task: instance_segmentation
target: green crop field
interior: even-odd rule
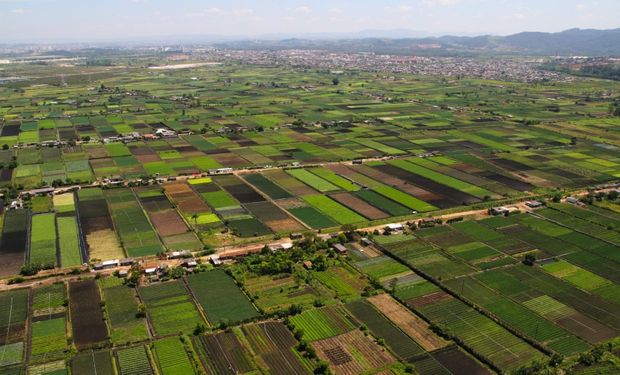
[[[224,272],[220,270],[205,272],[188,276],[188,283],[197,299],[205,311],[208,321],[215,325],[223,321],[230,323],[238,322],[256,317],[258,314],[256,310],[245,294],[238,288],[233,279]]]
[[[196,374],[193,367],[183,345],[179,339],[174,337],[157,341],[153,344],[154,350],[160,370],[162,375],[186,375]]]
[[[310,341],[314,341],[336,336],[347,332],[356,328],[356,324],[347,314],[344,309],[336,306],[330,306],[324,308],[306,311],[289,319],[297,331],[301,331],[304,339]]]
[[[148,375],[154,373],[152,368],[144,346],[135,346],[135,347],[119,350],[116,353],[117,362],[120,375]]]
[[[340,189],[335,185],[313,173],[307,170],[303,169],[290,169],[285,171],[292,176],[303,182],[321,193],[328,192]]]
[[[183,285],[180,281],[167,282],[167,283],[151,285],[140,289],[139,293],[146,306],[151,323],[156,333],[160,335],[164,335],[181,332],[190,333],[198,323],[202,323],[203,321],[199,313],[190,296]]]
[[[65,334],[66,330],[65,323],[65,317],[51,319],[38,321],[32,324],[31,341],[31,357],[46,359],[50,360],[61,355],[66,347],[66,339]]]
[[[111,339],[113,343],[118,344],[132,342],[136,342],[148,338],[148,332],[146,323],[144,319],[137,317],[138,307],[138,303],[132,289],[123,285],[107,285],[100,281],[100,285],[103,297],[106,304],[106,310],[111,328]]]
[[[353,211],[325,196],[319,195],[309,195],[302,198],[315,208],[324,213],[332,219],[341,224],[347,224],[365,222],[364,218]]]
[[[49,214],[44,214],[34,215],[32,218],[32,222],[30,242],[30,264],[56,264],[57,262],[55,219],[55,215],[51,213]]]
[[[58,230],[58,240],[61,262],[62,267],[70,267],[82,265],[82,259],[78,234],[78,230],[76,218],[72,216],[70,217],[57,217],[56,222]]]

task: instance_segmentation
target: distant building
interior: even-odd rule
[[[335,250],[340,254],[346,254],[348,250],[347,249],[344,245],[340,244],[335,244],[331,247]]]
[[[510,211],[508,208],[504,207],[493,207],[489,209],[489,213],[492,215],[496,216],[503,215],[508,215]]]
[[[391,231],[393,232],[398,231],[402,231],[404,230],[404,226],[402,224],[398,223],[392,223],[394,224],[389,224],[385,227],[387,228]]]
[[[539,208],[545,205],[544,204],[544,203],[539,201],[533,200],[531,201],[529,201],[525,202],[525,205],[530,208],[534,209],[535,208]]]
[[[233,172],[233,168],[219,168],[215,169],[209,169],[208,172],[209,175],[219,175],[232,174]]]
[[[175,259],[190,258],[192,255],[190,251],[188,250],[184,250],[182,251],[174,251],[168,255],[168,259]]]
[[[303,234],[301,233],[291,233],[289,237],[293,240],[303,239],[301,238],[303,238]]]
[[[159,128],[155,131],[155,135],[156,135],[163,138],[166,137],[176,137],[177,135],[178,134],[174,131],[169,129],[163,128]]]

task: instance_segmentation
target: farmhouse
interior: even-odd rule
[[[217,254],[213,255],[209,258],[209,259],[211,263],[215,266],[218,266],[222,264],[222,260],[221,262],[219,255],[215,255]]]
[[[115,260],[110,260],[95,264],[93,267],[96,270],[102,270],[107,269],[114,268],[119,266],[120,262],[118,259],[113,259]]]
[[[219,168],[215,169],[209,169],[208,172],[209,175],[219,175],[232,174],[233,172],[233,168]]]
[[[158,128],[155,132],[155,136],[156,135],[161,138],[177,137],[177,133],[175,131],[168,129],[162,128]]]
[[[393,224],[389,224],[385,227],[388,229],[392,232],[397,232],[402,231],[404,230],[404,226],[402,224],[398,223],[391,223]]]
[[[331,247],[340,254],[346,254],[348,250],[347,249],[344,245],[340,244],[335,244]]]
[[[191,252],[188,250],[184,250],[182,251],[174,251],[168,255],[168,259],[177,259],[188,258],[192,256]]]
[[[528,207],[533,209],[543,207],[544,205],[544,203],[539,201],[533,200],[531,201],[524,202],[526,203],[524,204]]]
[[[493,207],[489,209],[489,214],[496,216],[509,214],[510,210],[508,208],[504,207]]]

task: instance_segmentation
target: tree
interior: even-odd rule
[[[522,263],[529,266],[533,266],[534,265],[536,261],[536,257],[535,254],[531,253],[527,253],[529,254],[526,254],[522,262],[524,262]]]
[[[138,310],[136,313],[136,318],[142,318],[146,317],[146,314],[147,310],[145,305],[143,304],[139,304],[138,309]]]
[[[332,82],[334,86],[340,85],[339,84],[340,82],[339,77],[338,79],[337,77],[333,79]]]
[[[191,218],[194,222],[195,227],[197,224],[197,220],[199,216],[197,213],[193,213],[195,214],[192,214]]]

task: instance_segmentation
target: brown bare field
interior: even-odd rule
[[[291,232],[306,229],[296,221],[292,219],[284,219],[282,220],[277,220],[265,221],[265,223],[272,231],[276,232],[287,232],[291,231]]]
[[[169,198],[172,202],[177,204],[179,210],[182,212],[191,214],[196,213],[210,213],[211,211],[209,207],[191,188],[187,183],[181,182],[174,182],[176,183],[165,184],[164,189]]]
[[[389,294],[381,294],[368,298],[368,301],[391,320],[394,324],[400,328],[426,350],[431,351],[448,346],[447,342],[433,333],[426,322],[414,314],[395,300]]]
[[[188,229],[185,223],[177,213],[178,212],[171,210],[160,212],[150,214],[150,217],[153,224],[158,232],[162,237],[180,234],[184,233],[188,231]]]
[[[296,208],[300,207],[304,207],[306,204],[297,198],[286,198],[284,199],[280,199],[276,201],[278,205],[279,206],[284,209]]]
[[[347,333],[331,338],[314,342],[312,344],[319,358],[329,363],[330,369],[337,375],[355,375],[383,368],[395,362],[395,358],[384,348],[358,330],[354,330]],[[355,359],[360,357],[364,358],[363,362]]]
[[[442,291],[433,293],[412,299],[406,301],[407,305],[411,306],[414,308],[419,308],[431,304],[450,299],[452,298],[450,295]]]
[[[372,220],[381,219],[389,217],[388,214],[358,198],[350,193],[339,193],[330,195],[331,198],[357,212],[367,218]]]
[[[121,247],[115,232],[110,229],[105,229],[103,230],[94,231],[86,234],[86,241],[88,244],[89,255],[91,259],[107,260],[124,257],[124,253]]]
[[[154,154],[150,155],[138,155],[134,157],[142,164],[152,162],[157,162],[161,160],[157,154]]]
[[[382,253],[373,246],[363,246],[357,243],[351,243],[350,245],[352,246],[359,251],[363,253],[369,258],[374,258],[383,255]]]

